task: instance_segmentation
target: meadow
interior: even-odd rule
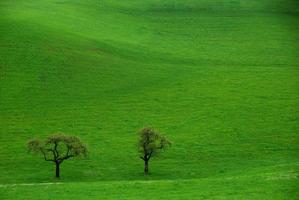
[[[87,0],[0,0],[0,199],[31,199],[161,199],[299,199],[299,0]],[[88,158],[69,160],[62,164],[60,181],[54,177],[54,165],[44,161],[41,156],[29,155],[26,148],[27,141],[34,137],[42,139],[55,132],[79,136],[87,145],[89,150]],[[169,138],[174,145],[150,162],[150,175],[143,176],[143,162],[139,159],[136,147],[138,130],[145,126],[153,126]]]

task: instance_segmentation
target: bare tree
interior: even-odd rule
[[[29,152],[39,153],[43,155],[45,161],[47,161],[54,162],[56,167],[56,172],[55,174],[58,179],[60,176],[60,164],[65,160],[75,157],[82,156],[80,155],[86,156],[87,154],[87,149],[86,147],[77,136],[69,136],[61,134],[55,134],[51,136],[50,136],[43,142],[37,139],[30,140],[27,145],[28,145],[28,148]]]
[[[144,173],[147,175],[149,171],[149,160],[154,156],[161,150],[163,150],[172,144],[171,143],[170,141],[166,139],[166,137],[162,135],[158,132],[152,128],[148,127],[144,127],[146,128],[141,129],[139,133],[140,138],[139,139],[138,146],[138,150],[140,154],[140,158],[144,161]]]

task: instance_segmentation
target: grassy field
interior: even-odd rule
[[[112,199],[297,199],[299,194],[299,0],[115,0],[0,0],[0,195],[0,199]],[[90,153],[87,159],[67,161],[61,165],[61,180],[54,179],[54,165],[43,161],[41,157],[27,154],[26,143],[32,137],[44,138],[56,131],[79,136],[88,146]],[[146,178],[143,174],[143,164],[136,151],[137,131],[145,125],[153,126],[163,133],[173,142],[173,146],[150,163],[151,174]]]

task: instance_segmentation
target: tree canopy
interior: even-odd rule
[[[60,177],[60,172],[59,167],[61,163],[65,160],[75,157],[82,156],[86,156],[87,154],[87,149],[86,147],[78,137],[74,136],[69,136],[59,133],[61,134],[55,134],[51,136],[50,136],[43,142],[37,139],[30,140],[28,143],[28,148],[29,152],[39,153],[43,155],[45,161],[50,161],[55,163],[56,167],[56,177]]]

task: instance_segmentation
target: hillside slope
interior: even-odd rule
[[[295,0],[219,0],[215,1],[201,0],[108,0],[40,0],[0,0],[0,7],[0,148],[1,193],[8,199],[33,199],[46,192],[49,196],[53,188],[56,192],[52,197],[59,196],[67,188],[66,198],[86,199],[85,192],[75,196],[73,192],[86,191],[91,199],[112,192],[108,199],[124,193],[124,199],[138,198],[147,191],[148,198],[157,196],[166,199],[169,190],[173,198],[184,199],[192,198],[233,199],[288,199],[298,194],[299,144],[299,2]],[[27,153],[26,142],[33,137],[43,138],[54,132],[62,132],[77,135],[89,145],[90,153],[88,159],[63,162],[61,174],[63,185],[10,185],[53,182],[53,166],[40,158]],[[174,146],[150,164],[151,175],[145,178],[142,172],[142,164],[136,152],[136,130],[146,125],[154,126],[170,138]],[[93,182],[91,188],[87,182]]]

